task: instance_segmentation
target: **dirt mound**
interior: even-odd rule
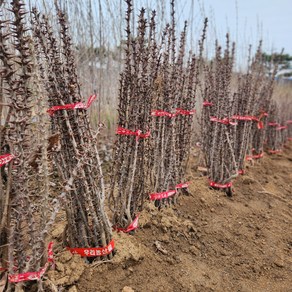
[[[292,240],[291,200],[292,186],[292,149],[288,147],[283,154],[267,155],[260,161],[248,167],[246,175],[238,177],[234,185],[235,192],[233,198],[227,198],[223,192],[210,190],[204,177],[191,168],[188,175],[192,182],[189,196],[180,196],[176,206],[158,211],[150,202],[140,216],[139,227],[134,236],[121,233],[114,233],[115,244],[117,253],[111,262],[87,264],[78,256],[62,251],[57,254],[56,270],[49,272],[49,277],[53,283],[63,286],[66,291],[86,291],[90,292],[103,291],[205,291],[292,291],[292,260],[291,256]]]

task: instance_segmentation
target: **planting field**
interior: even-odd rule
[[[237,63],[240,49],[228,32],[224,42],[216,39],[210,50],[209,25],[213,23],[204,15],[200,27],[200,37],[194,41],[192,31],[190,41],[187,20],[180,26],[177,0],[170,0],[167,23],[155,7],[136,8],[137,2],[132,0],[120,1],[121,23],[120,39],[111,44],[111,37],[99,26],[99,44],[94,40],[93,7],[88,1],[89,37],[84,43],[75,36],[82,31],[70,12],[69,1],[51,1],[52,10],[43,3],[32,5],[29,0],[0,1],[0,288],[0,292],[173,291],[292,291],[291,250],[292,242],[291,201],[292,179],[292,86],[277,75],[281,69],[289,67],[292,56],[283,52],[269,54],[264,51],[263,41],[259,40],[256,48],[249,44],[244,64]],[[100,23],[106,22],[101,13],[103,1],[98,1]],[[83,75],[83,70],[91,74],[90,79]],[[108,48],[102,43],[103,33],[106,40]]]
[[[59,216],[52,233],[53,240],[57,242],[55,245],[56,269],[48,272],[49,280],[59,287],[64,287],[64,291],[125,291],[278,291],[292,291],[292,225],[291,204],[292,182],[292,147],[291,142],[282,154],[272,155],[265,155],[263,159],[248,167],[246,174],[237,178],[234,184],[234,196],[229,198],[221,191],[209,190],[206,180],[192,165],[196,165],[197,153],[192,152],[190,166],[186,177],[191,181],[190,190],[191,194],[187,196],[180,196],[176,207],[159,210],[150,202],[140,216],[139,226],[134,235],[114,232],[116,254],[112,261],[85,264],[83,259],[64,250],[61,243],[64,226],[63,217]]]

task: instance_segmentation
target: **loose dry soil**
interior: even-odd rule
[[[116,254],[112,262],[85,264],[83,259],[64,250],[60,244],[63,225],[59,222],[52,234],[57,243],[54,250],[56,254],[56,269],[49,271],[49,279],[58,286],[58,291],[82,292],[111,291],[122,291],[126,292],[137,291],[247,291],[269,291],[273,292],[292,291],[292,216],[291,212],[292,202],[292,144],[282,154],[268,155],[248,168],[246,174],[237,178],[234,184],[234,196],[228,199],[223,192],[210,190],[205,177],[201,176],[194,166],[189,168],[188,177],[191,181],[190,196],[180,195],[177,206],[159,211],[150,202],[141,214],[139,222],[139,228],[134,235],[115,233]]]

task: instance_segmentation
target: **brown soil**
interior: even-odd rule
[[[234,187],[234,196],[230,199],[222,192],[209,190],[206,179],[193,169],[189,170],[189,178],[192,182],[189,196],[180,196],[177,206],[159,211],[150,202],[140,216],[139,227],[134,236],[122,233],[114,234],[117,253],[111,262],[87,264],[77,255],[72,256],[69,252],[62,250],[61,244],[55,246],[57,260],[56,269],[48,272],[52,283],[64,288],[58,291],[82,292],[111,291],[164,291],[278,291],[292,291],[292,216],[291,212],[292,174],[292,149],[291,144],[283,154],[267,155],[260,161],[249,167],[246,174],[237,178]],[[52,236],[60,240],[64,225],[58,224]]]

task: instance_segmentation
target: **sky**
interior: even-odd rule
[[[207,32],[206,51],[208,55],[212,56],[215,40],[218,39],[220,44],[224,46],[226,32],[230,32],[231,40],[236,42],[237,63],[243,64],[247,58],[249,45],[253,45],[253,53],[256,49],[260,39],[263,39],[263,50],[268,53],[275,52],[280,52],[283,47],[286,53],[292,55],[292,0],[181,0],[174,0],[176,8],[176,16],[178,27],[178,32],[182,29],[184,20],[188,20],[188,41],[192,49],[197,48],[197,41],[200,37],[205,16],[209,18],[209,24]],[[104,38],[111,40],[117,40],[114,44],[118,44],[119,38],[109,38],[111,32],[114,31],[114,36],[124,32],[122,21],[125,15],[126,5],[124,0],[101,0],[102,10],[105,19],[103,28],[104,34]],[[171,0],[132,0],[137,16],[139,8],[145,7],[148,12],[152,9],[157,10],[158,29],[162,30],[169,19],[169,4]],[[94,20],[97,34],[95,39],[99,39],[98,30],[100,20],[99,5],[97,0],[57,0],[66,3],[74,3],[73,7],[80,5],[80,9],[87,9],[87,3],[91,1],[93,5]],[[25,0],[29,1],[42,3],[44,0]],[[54,4],[53,0],[49,0],[44,2]],[[84,18],[80,17],[80,21],[84,23]],[[83,15],[88,15],[85,10]],[[164,9],[164,16],[161,14]],[[106,15],[109,10],[110,14]]]
[[[268,0],[183,0],[185,1],[177,0],[177,10],[180,11],[184,5],[183,11],[181,15],[189,18],[193,7],[195,12],[195,17],[198,16],[197,12],[200,11],[199,15],[205,14],[210,20],[209,34],[216,35],[217,38],[222,39],[227,31],[231,34],[232,38],[237,42],[239,50],[243,50],[247,47],[249,43],[256,45],[259,39],[263,39],[263,46],[265,51],[280,51],[283,47],[286,53],[292,54],[292,0],[278,0],[274,1]]]
[[[192,49],[196,47],[197,41],[200,37],[203,25],[204,17],[208,17],[209,23],[207,32],[206,53],[210,58],[214,53],[214,43],[217,38],[220,44],[224,47],[226,33],[230,32],[231,40],[236,42],[236,53],[237,63],[240,67],[245,66],[248,54],[249,45],[252,45],[252,52],[255,52],[260,40],[263,40],[263,51],[267,53],[280,52],[284,47],[284,52],[292,55],[292,0],[188,0],[175,0],[176,10],[176,16],[179,32],[182,28],[184,20],[188,20],[188,40],[191,39]],[[171,0],[133,0],[135,8],[143,7],[155,9],[159,12],[160,8],[164,5],[166,11],[165,16],[169,20],[169,4]],[[164,26],[162,21],[162,28]]]

